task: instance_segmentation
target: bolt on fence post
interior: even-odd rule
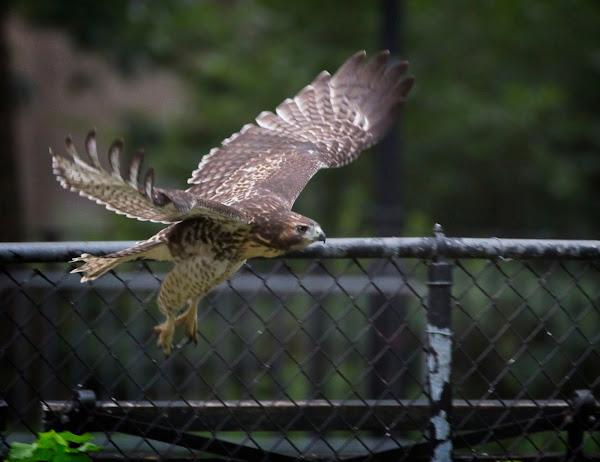
[[[452,264],[444,260],[444,248],[445,236],[440,225],[436,224],[433,231],[436,242],[436,256],[428,265],[428,274],[427,345],[426,356],[430,411],[429,434],[432,461],[446,461],[452,459],[451,418],[452,403],[451,376],[452,344],[451,311]]]

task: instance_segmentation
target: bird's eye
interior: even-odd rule
[[[308,228],[308,226],[304,225],[297,225],[296,227],[296,231],[300,234],[304,234],[307,232]]]

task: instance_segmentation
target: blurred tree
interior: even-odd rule
[[[600,123],[598,78],[600,73],[600,4],[594,0],[542,2],[481,2],[476,5],[460,0],[447,9],[430,0],[406,4],[406,53],[418,82],[407,106],[404,132],[406,147],[403,192],[407,234],[429,234],[432,224],[439,220],[452,235],[506,235],[591,238],[599,223],[600,203]],[[158,128],[144,114],[133,114],[124,119],[127,146],[146,146],[149,163],[156,167],[160,185],[180,187],[202,155],[265,109],[272,109],[283,99],[294,94],[324,68],[332,70],[357,49],[375,50],[379,33],[379,4],[359,1],[338,2],[206,1],[113,0],[98,2],[20,0],[14,6],[31,21],[65,27],[81,45],[101,51],[124,72],[149,72],[156,64],[170,68],[188,83],[191,96],[186,118]],[[343,173],[323,170],[300,197],[296,208],[321,222],[331,236],[365,235],[373,232],[367,218],[374,188],[372,182],[373,156],[365,156]],[[117,237],[131,238],[131,232]]]
[[[434,218],[444,224],[451,233],[473,235],[481,234],[584,238],[594,238],[600,224],[600,87],[598,83],[600,75],[600,3],[593,1],[565,1],[550,2],[481,2],[475,7],[467,1],[454,2],[451,9],[432,2],[413,3],[409,9],[407,49],[418,84],[406,117],[407,151],[406,201],[410,209],[407,221],[417,233],[424,232]]]

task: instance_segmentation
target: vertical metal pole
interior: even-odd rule
[[[431,461],[447,461],[452,459],[451,420],[452,401],[451,378],[452,343],[451,312],[452,264],[443,260],[443,246],[445,238],[441,226],[436,224],[434,228],[434,236],[438,243],[438,257],[428,265],[428,293],[427,334],[428,346],[426,355],[427,361],[427,382],[429,390],[430,415],[429,432],[431,447]]]
[[[390,340],[398,328],[399,320],[405,319],[405,304],[402,294],[389,301],[383,296],[375,294],[370,297],[370,309],[373,320],[373,326],[370,342],[370,358],[379,358],[373,365],[373,372],[370,377],[369,386],[369,396],[376,399],[391,394],[402,397],[406,387],[404,377],[396,378],[398,370],[404,367],[408,349],[406,337],[397,335],[394,343],[390,345]],[[379,144],[374,154],[375,168],[375,201],[372,218],[376,236],[395,236],[402,235],[403,219],[401,189],[402,179],[401,115],[398,122],[394,125],[390,132]],[[397,55],[402,46],[401,42],[402,30],[402,0],[380,0],[380,34],[379,47],[390,50],[393,54]],[[379,278],[388,270],[391,277],[398,277],[397,271],[388,265],[381,268],[377,263],[371,266],[371,272]],[[381,311],[380,307],[388,305]]]
[[[402,192],[402,178],[403,174],[401,130],[402,114],[400,114],[398,122],[394,124],[390,131],[381,141],[374,155],[376,168],[375,197],[375,214],[373,218],[377,236],[397,236],[402,234],[403,223]],[[402,50],[403,16],[403,6],[401,0],[381,0],[381,14],[380,18],[381,30],[380,48],[389,49],[392,54],[397,56]]]
[[[586,420],[592,416],[592,412],[596,404],[596,400],[591,390],[576,390],[571,401],[571,412],[568,419],[567,433],[568,431],[566,456],[565,460],[569,462],[577,462],[585,459],[583,450],[584,434],[586,426]]]

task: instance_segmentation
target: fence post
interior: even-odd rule
[[[446,461],[452,459],[451,423],[450,424],[452,406],[451,377],[452,344],[451,311],[452,264],[444,261],[444,248],[445,236],[440,225],[436,224],[433,231],[436,244],[436,256],[428,265],[428,279],[427,342],[426,356],[430,411],[429,438],[431,445],[431,461]]]
[[[566,461],[579,461],[584,460],[583,446],[585,429],[590,427],[589,420],[592,416],[592,412],[596,404],[596,400],[591,390],[575,390],[574,395],[571,401],[571,412],[567,417],[568,421],[567,430],[568,434],[567,441]]]

